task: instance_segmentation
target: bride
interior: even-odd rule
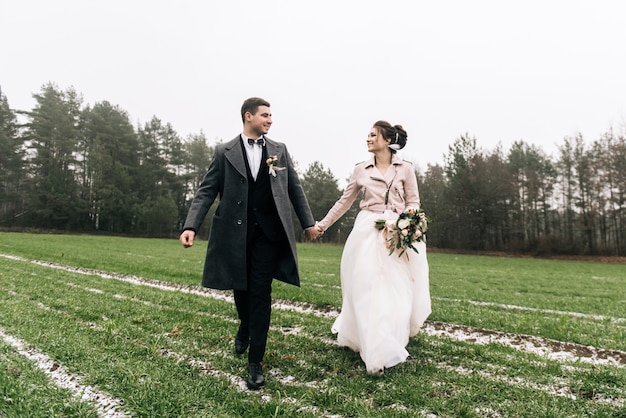
[[[344,247],[341,263],[342,310],[331,329],[337,336],[338,344],[359,352],[369,374],[382,377],[385,369],[405,361],[409,354],[406,349],[409,339],[417,333],[431,312],[429,285],[429,270],[426,254],[426,245],[422,242],[413,242],[416,252],[409,249],[401,257],[395,252],[390,255],[385,233],[375,227],[377,220],[395,221],[401,213],[410,208],[419,209],[420,203],[416,175],[412,164],[399,158],[395,153],[406,145],[408,135],[401,125],[392,126],[387,121],[378,121],[372,126],[367,139],[367,148],[373,155],[372,159],[357,164],[342,196],[317,225],[319,234],[326,230],[348,210],[361,191],[360,211]]]

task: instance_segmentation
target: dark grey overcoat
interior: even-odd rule
[[[245,155],[240,144],[241,139],[239,135],[232,140],[216,146],[215,154],[203,181],[196,193],[187,216],[184,228],[198,231],[215,199],[219,196],[219,203],[212,223],[205,262],[202,282],[203,286],[216,289],[227,289],[246,290],[247,285],[246,268],[246,252],[248,181],[244,159]],[[292,205],[303,229],[313,226],[315,222],[292,162],[285,145],[265,137],[267,156],[278,156],[278,167],[285,167],[285,170],[277,171],[275,177],[270,176],[271,187],[275,203],[284,229],[289,240],[290,252],[281,258],[277,266],[276,279],[298,286],[300,282],[298,270],[295,235],[292,219],[291,205]],[[261,169],[270,169],[263,160]]]

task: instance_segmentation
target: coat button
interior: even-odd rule
[[[237,201],[237,205],[241,205],[242,203],[242,201]]]
[[[237,220],[237,224],[240,225],[243,223],[242,220]]]

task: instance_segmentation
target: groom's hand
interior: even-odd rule
[[[320,237],[322,234],[323,236],[323,230],[316,225],[311,227],[310,227],[305,230],[305,235],[308,239],[313,241]]]
[[[193,246],[193,244],[195,236],[195,232],[192,230],[186,230],[181,234],[179,239],[183,246],[186,248]]]
[[[315,227],[310,227],[306,229],[305,229],[304,233],[305,233],[306,238],[310,240],[315,240],[316,236],[314,231]]]

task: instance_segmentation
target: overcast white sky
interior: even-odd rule
[[[13,109],[29,110],[35,105],[31,96],[50,80],[63,90],[73,86],[89,105],[106,100],[128,112],[134,125],[146,123],[154,115],[173,126],[182,137],[204,131],[210,142],[231,139],[241,131],[240,105],[247,96],[262,96],[271,103],[274,123],[268,136],[285,143],[302,170],[315,160],[330,168],[343,186],[354,164],[369,157],[364,140],[371,125],[380,118],[405,126],[410,142],[399,154],[425,171],[427,164],[443,163],[449,147],[462,133],[476,138],[479,146],[491,151],[501,142],[506,151],[512,142],[521,139],[553,155],[564,137],[581,133],[589,144],[611,128],[623,133],[626,119],[626,1],[620,0],[474,0],[424,1],[320,0],[305,2],[290,0],[183,0],[173,1],[151,0],[0,0],[0,86]]]

